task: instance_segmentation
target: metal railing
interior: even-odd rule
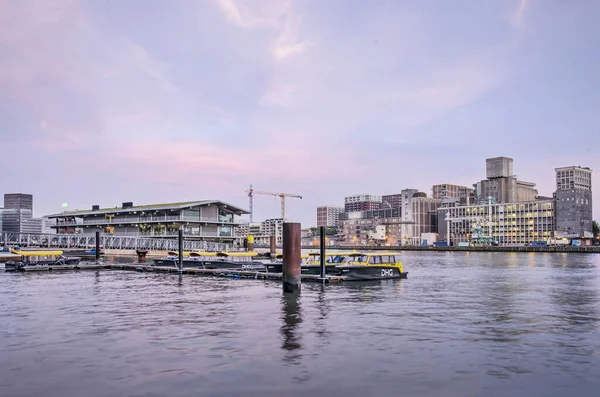
[[[128,224],[143,223],[170,222],[178,221],[197,222],[225,223],[230,224],[239,224],[241,221],[233,220],[229,222],[220,220],[218,217],[198,217],[186,216],[182,215],[145,216],[131,217],[119,217],[99,219],[85,219],[80,222],[68,220],[58,220],[54,226],[65,227],[75,226],[98,225]]]
[[[0,246],[14,247],[12,246],[27,247],[52,248],[62,249],[67,248],[73,248],[90,249],[95,248],[96,240],[94,234],[48,234],[26,233],[0,233]],[[157,250],[172,251],[178,249],[178,239],[158,238],[139,236],[116,236],[100,235],[100,246],[104,249],[133,250]],[[214,251],[228,250],[232,247],[232,243],[222,243],[193,240],[184,240],[184,250],[198,250],[202,249]]]

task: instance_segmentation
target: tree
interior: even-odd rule
[[[598,237],[600,234],[600,226],[597,221],[593,221],[592,224],[592,230],[594,237]]]

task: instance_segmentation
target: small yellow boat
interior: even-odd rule
[[[344,276],[344,280],[350,281],[373,280],[390,279],[407,278],[408,273],[403,271],[403,265],[400,259],[401,254],[398,252],[390,252],[384,251],[380,252],[374,251],[372,252],[356,252],[349,254],[350,259],[347,263],[336,267],[340,271],[340,275]]]

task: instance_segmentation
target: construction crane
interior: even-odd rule
[[[285,220],[285,197],[297,198],[302,199],[302,196],[293,194],[286,193],[282,193],[263,191],[258,191],[253,189],[252,185],[250,185],[249,190],[245,191],[248,195],[249,199],[250,222],[253,222],[253,195],[255,194],[268,195],[280,197],[281,201],[281,218]]]

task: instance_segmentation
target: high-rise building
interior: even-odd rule
[[[383,209],[390,209],[401,208],[402,204],[402,195],[400,192],[399,194],[383,195],[382,198],[382,203],[380,207]]]
[[[442,199],[430,198],[419,196],[414,196],[411,200],[412,223],[408,225],[409,227],[409,231],[408,235],[404,237],[404,242],[413,245],[421,245],[421,238],[423,234],[438,232],[438,209],[442,203]]]
[[[333,206],[318,206],[317,209],[317,227],[339,227],[339,217],[340,213],[344,212],[344,208]]]
[[[497,203],[510,203],[517,202],[532,201],[536,199],[538,192],[535,188],[535,183],[520,181],[513,173],[513,159],[505,157],[498,157],[486,159],[486,179],[475,184],[477,201],[484,202],[490,197]]]
[[[4,195],[4,209],[24,209],[33,210],[33,195],[29,194],[17,193],[9,193]]]
[[[556,190],[555,194],[556,204],[556,227],[557,235],[561,234],[567,237],[592,237],[592,171],[590,168],[577,166],[555,168],[556,176]]]
[[[345,197],[345,205],[344,210],[345,212],[362,211],[374,210],[379,209],[382,202],[382,198],[381,196],[366,194],[350,196]]]
[[[4,194],[4,208],[2,216],[2,232],[25,233],[41,233],[41,218],[33,218],[33,197],[31,194],[15,193]]]

